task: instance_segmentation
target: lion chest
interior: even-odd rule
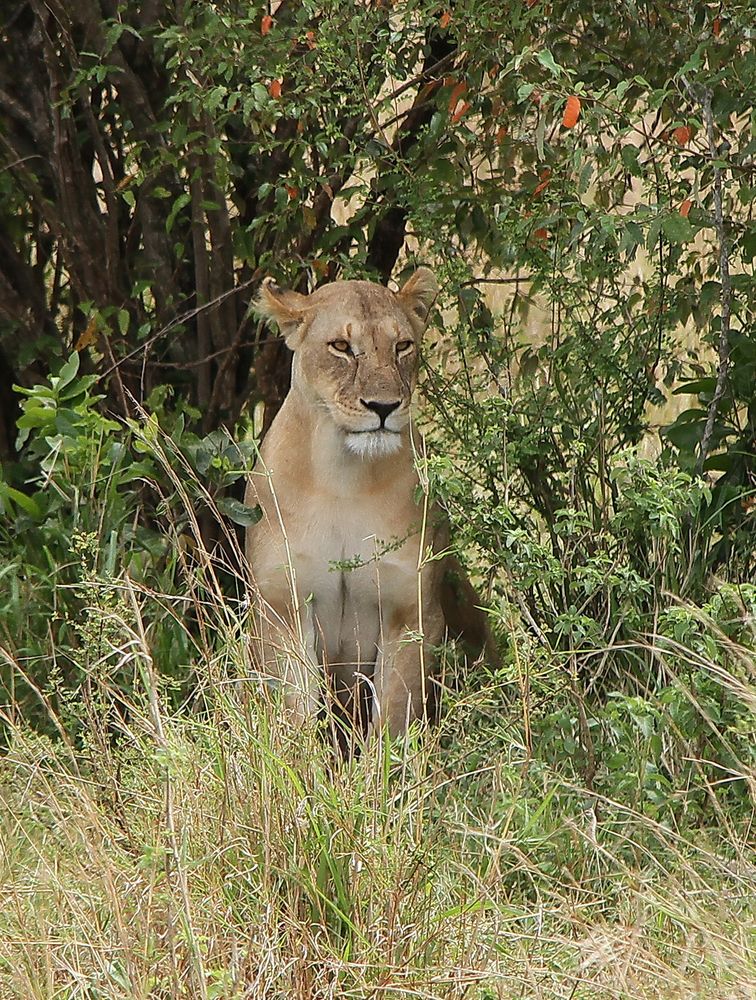
[[[277,545],[270,549],[266,567],[256,567],[263,595],[279,604],[292,602],[292,576],[300,609],[312,623],[318,659],[336,670],[343,667],[350,671],[358,668],[369,672],[382,645],[383,623],[392,620],[400,607],[412,603],[416,586],[417,544],[407,536],[407,528],[400,532],[390,512],[368,511],[347,503],[301,504],[283,513],[286,543],[281,532]],[[286,563],[291,562],[292,575]]]

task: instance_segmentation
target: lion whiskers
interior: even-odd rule
[[[366,432],[354,432],[346,434],[346,442],[348,450],[364,459],[371,460],[389,456],[399,451],[402,445],[402,434],[380,430]]]

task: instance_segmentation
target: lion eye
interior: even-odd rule
[[[396,351],[397,355],[403,355],[409,352],[414,346],[414,341],[410,340],[405,340],[396,343]]]
[[[340,338],[339,340],[329,342],[329,346],[339,353],[347,354],[351,354],[351,346],[349,342]]]

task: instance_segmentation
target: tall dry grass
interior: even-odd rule
[[[471,722],[492,693],[481,690],[448,706],[447,723],[394,744],[377,739],[361,757],[337,764],[319,725],[293,730],[268,692],[243,682],[246,654],[230,608],[202,599],[205,646],[197,643],[201,696],[191,708],[171,709],[152,662],[147,614],[155,598],[125,581],[101,583],[118,594],[108,617],[108,646],[80,705],[86,736],[73,746],[51,702],[46,705],[61,738],[42,737],[11,716],[12,741],[0,765],[0,887],[0,998],[88,998],[454,997],[747,998],[756,994],[754,927],[756,866],[741,836],[723,824],[686,835],[574,784],[524,749],[519,719],[501,721],[510,731],[480,763],[480,737]],[[108,662],[133,671],[133,691],[128,697],[108,684]]]
[[[66,700],[36,686],[52,736],[33,731],[12,701],[2,709],[9,737],[0,768],[0,1000],[249,1000],[283,998],[630,998],[745,1000],[756,995],[756,873],[747,822],[731,820],[712,785],[706,822],[675,826],[594,790],[569,763],[550,762],[531,741],[530,718],[519,703],[504,703],[496,676],[448,695],[441,725],[395,742],[377,738],[354,759],[337,760],[322,722],[294,729],[277,707],[276,695],[252,676],[247,652],[248,608],[225,597],[218,576],[223,559],[201,547],[195,510],[213,502],[168,442],[148,427],[145,433],[175,489],[183,515],[167,528],[185,570],[180,594],[159,593],[123,574],[88,576],[84,590],[88,603],[77,623],[87,674],[79,697]],[[183,634],[193,676],[191,701],[183,703],[155,665],[156,621],[162,618]],[[746,669],[732,677],[718,662],[710,671],[753,708],[754,685]],[[529,671],[532,649],[513,615],[511,641],[519,671]],[[680,652],[665,645],[655,652],[670,674],[679,668]],[[756,775],[744,761],[729,779],[756,785]],[[20,678],[26,668],[10,647],[0,652]]]

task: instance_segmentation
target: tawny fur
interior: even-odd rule
[[[334,282],[307,296],[280,289],[268,279],[261,290],[258,312],[277,324],[294,354],[291,390],[265,438],[247,489],[246,504],[260,504],[263,518],[247,532],[247,556],[257,594],[259,612],[253,646],[259,669],[282,684],[287,707],[299,721],[317,714],[327,689],[346,707],[361,677],[367,678],[373,692],[372,725],[386,724],[392,733],[400,733],[424,713],[434,649],[443,639],[443,560],[432,558],[447,546],[445,523],[435,508],[417,504],[418,483],[411,440],[410,405],[417,378],[419,345],[437,288],[432,272],[420,268],[398,293],[367,281]],[[384,419],[374,407],[396,405]]]

